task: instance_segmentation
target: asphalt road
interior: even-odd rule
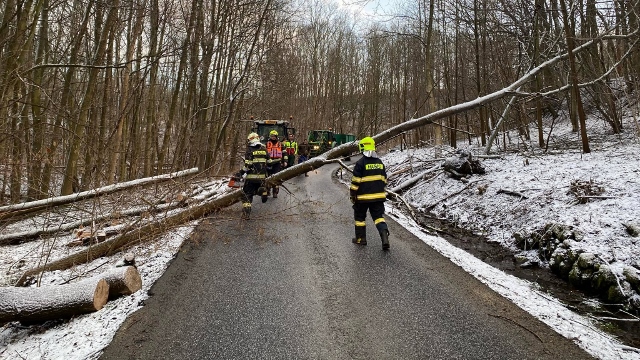
[[[126,320],[101,359],[554,359],[587,359],[591,357],[575,345],[488,288],[399,226],[388,215],[391,249],[384,253],[372,222],[367,220],[369,246],[363,247],[352,244],[353,222],[347,187],[331,179],[332,166],[326,166],[306,176],[287,181],[278,198],[263,204],[256,197],[251,221],[240,221],[241,205],[237,204],[202,223],[165,273],[151,289],[152,295],[143,308]]]

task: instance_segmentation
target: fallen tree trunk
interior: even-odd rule
[[[102,221],[106,219],[110,219],[114,217],[113,213],[105,215],[65,224],[50,228],[38,229],[4,235],[0,235],[0,245],[7,245],[15,243],[28,241],[36,239],[42,235],[46,235],[73,230],[79,227]],[[183,202],[175,201],[170,203],[157,205],[133,208],[118,213],[119,216],[135,216],[146,212],[151,213],[156,213],[162,211],[166,211],[181,206]]]
[[[29,202],[4,206],[0,206],[0,220],[13,216],[15,211],[21,211],[21,214],[24,214],[26,210],[35,209],[39,209],[45,206],[49,206],[60,205],[111,193],[119,191],[133,186],[146,185],[173,179],[189,175],[195,174],[199,171],[197,167],[190,169],[172,173],[115,184],[95,189],[74,194],[56,197]]]
[[[12,321],[31,322],[39,322],[68,317],[75,315],[92,312],[99,310],[105,305],[109,296],[109,286],[106,280],[99,278],[92,278],[72,284],[32,288],[0,287],[0,324]]]
[[[26,271],[21,277],[16,284],[18,286],[23,286],[29,278],[38,274],[44,271],[63,270],[75,265],[89,262],[99,257],[112,255],[124,246],[153,237],[164,232],[168,229],[202,217],[215,211],[231,205],[240,200],[242,191],[237,190],[226,194],[208,203],[186,209],[163,219],[155,219],[142,225],[137,224],[133,224],[120,235],[108,240],[61,259],[56,260],[50,263]]]
[[[426,175],[432,172],[434,172],[441,168],[441,165],[437,165],[433,167],[432,167],[407,180],[393,188],[389,190],[393,192],[398,192],[414,184],[421,179]]]

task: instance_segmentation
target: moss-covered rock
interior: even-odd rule
[[[623,269],[623,274],[627,282],[629,282],[632,288],[636,291],[640,291],[640,275],[636,269],[628,266]]]
[[[601,265],[595,273],[594,271],[591,281],[591,286],[594,291],[598,293],[603,293],[607,292],[610,287],[617,284],[615,276],[611,269],[608,265]]]
[[[619,303],[625,301],[626,298],[624,294],[623,295],[620,288],[617,284],[610,286],[610,287],[608,291],[606,300],[613,303]]]
[[[550,223],[541,228],[528,234],[519,232],[513,234],[517,246],[524,250],[536,250],[539,258],[544,261],[548,261],[549,268],[562,279],[566,280],[572,285],[597,296],[607,302],[612,303],[624,304],[624,308],[636,314],[640,312],[640,262],[624,268],[623,274],[615,273],[612,267],[592,253],[584,252],[577,243],[585,238],[583,233],[568,226]],[[515,262],[521,266],[530,262],[532,252],[522,252],[514,256]]]
[[[569,247],[567,251],[567,257],[571,263],[575,263],[578,259],[581,254],[585,252],[582,250]]]
[[[577,266],[581,269],[594,269],[596,262],[596,257],[594,254],[590,253],[583,253],[578,256],[577,262]]]
[[[568,278],[569,281],[573,286],[584,289],[589,289],[591,281],[593,277],[593,269],[581,269],[576,263],[574,265],[569,273]]]
[[[627,233],[628,234],[633,237],[639,237],[640,235],[640,226],[636,224],[623,224]]]
[[[629,306],[632,308],[629,310],[635,310],[636,314],[639,310],[640,312],[640,296],[637,292],[633,291],[635,292],[629,297]]]
[[[584,240],[584,233],[579,230],[573,230],[570,236],[569,235],[569,239],[576,241],[576,242],[580,242]]]

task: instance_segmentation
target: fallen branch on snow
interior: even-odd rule
[[[417,182],[425,177],[426,175],[436,171],[441,168],[441,165],[436,165],[403,182],[395,187],[391,189],[391,191],[396,192],[400,191],[406,188],[411,186]]]
[[[111,193],[135,186],[150,184],[169,180],[189,175],[195,174],[199,171],[197,167],[190,169],[172,173],[115,184],[74,194],[56,197],[40,200],[4,206],[0,207],[0,220],[8,218],[15,215],[14,211],[20,211],[32,209],[35,211],[40,209],[44,206],[49,206],[60,205]]]
[[[522,199],[527,199],[528,197],[520,192],[503,189],[500,189],[495,193],[499,194],[503,193],[505,194],[514,196],[519,197]]]
[[[458,191],[448,195],[425,208],[425,212],[429,212],[430,211],[434,208],[440,203],[467,190],[472,185],[480,181],[480,179],[474,181],[470,181],[465,187]]]

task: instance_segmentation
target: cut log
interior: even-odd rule
[[[109,294],[109,286],[107,281],[101,278],[92,278],[72,284],[31,288],[5,287],[0,288],[0,323],[14,321],[29,322],[39,322],[68,317],[100,310],[107,302]]]
[[[142,282],[141,277],[137,269],[132,266],[118,267],[108,271],[105,273],[95,277],[104,279],[109,284],[109,299],[114,299],[123,295],[129,295],[141,289],[142,287]]]

